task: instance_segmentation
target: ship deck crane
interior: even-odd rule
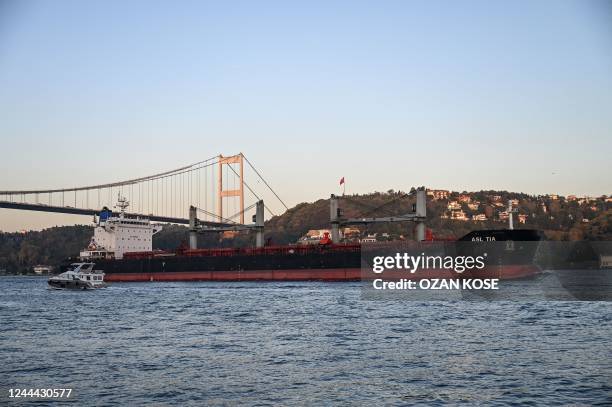
[[[264,247],[264,210],[265,208],[263,200],[259,200],[255,205],[255,214],[252,219],[253,223],[251,224],[238,224],[232,225],[212,226],[200,221],[197,217],[198,208],[194,206],[190,206],[189,211],[189,245],[190,249],[197,249],[197,234],[200,233],[234,231],[253,230],[256,234],[256,247]]]
[[[340,226],[349,225],[365,225],[375,223],[405,222],[407,221],[416,222],[415,237],[417,241],[421,241],[425,240],[426,201],[426,191],[424,187],[416,189],[416,202],[413,206],[413,212],[397,216],[377,217],[347,218],[342,218],[342,211],[339,207],[339,199],[336,195],[332,194],[330,200],[330,220],[332,228],[332,241],[336,243],[340,240],[339,230]]]

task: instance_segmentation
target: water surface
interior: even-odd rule
[[[5,404],[7,387],[31,388],[66,387],[74,388],[74,401],[80,405],[137,405],[150,402],[163,405],[240,404],[431,404],[511,404],[515,403],[601,405],[612,404],[612,304],[608,302],[465,302],[363,301],[359,283],[213,283],[117,283],[104,290],[88,292],[47,291],[44,277],[0,277],[0,386]]]

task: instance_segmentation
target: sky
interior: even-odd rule
[[[219,154],[245,153],[289,206],[324,198],[339,190],[338,180],[345,176],[347,193],[409,189],[417,185],[463,191],[495,189],[536,194],[612,195],[612,5],[605,1],[358,1],[293,2],[117,1],[24,1],[0,0],[0,190],[77,186],[129,179],[175,168]],[[87,223],[90,219],[0,209],[0,230],[38,229],[57,224]],[[280,212],[279,202],[270,202]]]

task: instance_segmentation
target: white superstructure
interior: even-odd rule
[[[95,226],[93,238],[87,249],[79,253],[82,259],[111,258],[122,259],[125,252],[135,252],[152,251],[152,237],[161,230],[161,226],[157,225],[151,224],[149,219],[145,218],[128,216],[124,211],[130,204],[125,198],[119,197],[117,205],[121,210],[118,216],[113,215],[111,211],[105,208],[101,211],[99,219]]]

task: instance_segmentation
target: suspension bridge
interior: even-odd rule
[[[248,158],[243,153],[228,156],[218,155],[183,167],[146,176],[117,182],[95,185],[64,188],[50,188],[35,190],[0,190],[0,208],[70,214],[96,216],[104,207],[114,208],[120,196],[130,202],[129,215],[146,217],[155,222],[189,224],[189,207],[194,207],[198,212],[199,223],[204,226],[219,227],[245,224],[245,214],[256,206],[264,193],[256,190],[246,180],[253,178],[259,184],[264,186],[287,210],[288,207]],[[276,215],[269,207],[264,206],[269,215]],[[253,200],[253,204],[245,207],[245,201]]]

